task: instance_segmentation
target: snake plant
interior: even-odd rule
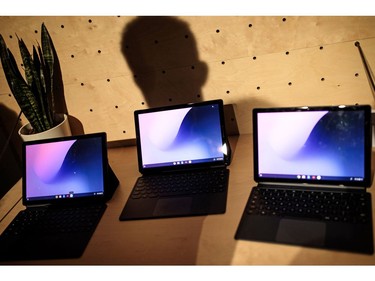
[[[7,46],[1,34],[0,35],[0,52],[2,65],[9,87],[21,110],[30,123],[33,129],[33,133],[39,133],[56,126],[59,120],[56,120],[56,99],[58,95],[63,95],[63,86],[60,66],[56,51],[49,33],[44,23],[41,26],[41,45],[33,46],[32,55],[28,50],[23,40],[17,37],[24,73],[24,77],[20,72],[16,61],[12,53]]]

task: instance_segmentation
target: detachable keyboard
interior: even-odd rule
[[[160,197],[166,197],[186,195],[191,195],[205,193],[209,193],[224,192],[228,175],[228,169],[211,169],[213,170],[197,171],[190,173],[174,173],[162,175],[154,175],[144,176],[138,179],[131,195],[131,199],[153,198]]]
[[[249,202],[247,208],[248,215],[264,215],[288,217],[301,217],[319,220],[330,221],[337,221],[357,223],[366,223],[371,217],[371,198],[369,193],[352,191],[354,192],[324,191],[317,191],[289,189],[275,188],[264,188],[254,187],[251,193]]]
[[[97,205],[79,206],[59,208],[29,208],[20,212],[3,233],[1,238],[14,237],[25,235],[31,235],[50,234],[52,235],[62,233],[68,233],[91,232],[94,230],[106,207],[104,204]]]

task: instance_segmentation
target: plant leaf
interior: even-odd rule
[[[46,72],[49,72],[49,82],[46,82],[47,90],[46,88],[47,100],[48,104],[51,110],[53,115],[55,114],[54,107],[54,99],[53,86],[54,76],[53,69],[54,59],[52,51],[51,41],[50,36],[46,27],[43,22],[41,29],[41,30],[42,52],[45,65],[45,68]]]
[[[38,132],[45,130],[42,124],[40,124],[41,119],[39,113],[38,104],[36,103],[35,98],[31,90],[31,88],[24,79],[19,70],[15,59],[11,51],[7,47],[1,35],[0,36],[0,45],[1,59],[4,72],[10,89],[11,89],[12,93],[21,109],[33,128]]]
[[[36,113],[40,121],[43,122],[43,126],[46,130],[52,127],[52,120],[49,114],[48,109],[44,100],[45,99],[44,90],[41,84],[40,77],[40,72],[35,68],[34,59],[38,67],[40,66],[38,55],[36,52],[35,47],[33,47],[34,61],[31,56],[23,40],[19,38],[19,47],[24,66],[26,79],[36,102],[32,101],[31,104],[35,106],[37,104],[39,109]],[[29,99],[33,98],[30,95]]]
[[[9,87],[11,83],[9,79],[11,75],[13,75],[20,79],[24,79],[23,78],[17,66],[17,64],[12,53],[7,47],[5,42],[1,34],[0,35],[0,44],[1,60],[4,71]]]
[[[58,56],[51,37],[44,23],[43,22],[41,28],[42,32],[42,46],[45,63],[48,67],[50,71],[51,91],[51,96],[50,100],[51,104],[51,109],[54,117],[56,113],[63,113],[68,114],[66,103],[64,95],[64,88],[62,76],[61,68]],[[43,45],[44,41],[44,47]]]
[[[30,54],[23,40],[22,39],[18,39],[18,41],[20,52],[24,67],[26,80],[29,86],[30,85],[31,86],[33,82],[33,72],[32,67],[33,69],[32,63],[32,59]]]
[[[15,78],[11,78],[11,86],[13,94],[19,105],[21,109],[33,128],[38,132],[46,130],[45,126],[43,126],[42,117],[41,119],[39,106],[32,91],[30,87],[22,78],[22,80]]]
[[[46,95],[45,88],[43,84],[43,70],[41,69],[41,65],[38,54],[34,46],[33,47],[33,80],[34,82],[32,87],[36,89],[33,91],[35,95],[37,100],[39,101],[39,105],[42,111],[43,118],[46,128],[49,128],[53,126],[53,123],[49,108],[46,99]]]

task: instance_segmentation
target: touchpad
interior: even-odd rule
[[[192,199],[191,197],[183,197],[181,198],[167,198],[159,199],[156,205],[154,210],[153,215],[158,216],[179,215],[185,215],[189,214],[191,209]]]
[[[288,219],[282,219],[279,225],[276,237],[276,241],[283,243],[302,245],[311,246],[324,246],[325,240],[326,228],[326,224],[322,222],[307,221]]]

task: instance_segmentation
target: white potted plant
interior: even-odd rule
[[[71,135],[67,114],[56,109],[62,104],[65,106],[64,91],[60,66],[56,51],[49,33],[43,22],[41,28],[41,45],[33,46],[33,50],[31,55],[22,39],[18,38],[19,48],[23,63],[24,75],[23,77],[18,68],[17,63],[12,53],[8,48],[1,34],[0,35],[0,53],[3,69],[10,89],[24,115],[30,123],[23,126],[19,131],[21,138],[26,141],[43,138],[57,137]]]

